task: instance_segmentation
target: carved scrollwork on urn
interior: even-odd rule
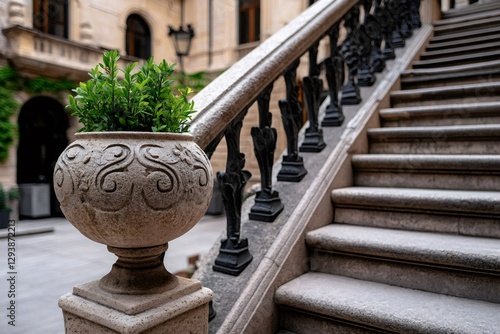
[[[192,141],[192,136],[183,134],[131,133],[110,132],[77,134],[77,140],[62,153],[57,163],[54,174],[55,191],[63,212],[68,219],[79,231],[92,240],[114,247],[131,248],[163,245],[185,233],[195,225],[205,212],[210,202],[213,184],[212,170],[208,159],[203,151]]]

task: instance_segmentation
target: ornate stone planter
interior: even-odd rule
[[[63,212],[69,221],[84,235],[94,241],[107,245],[109,251],[119,256],[110,273],[103,277],[99,283],[100,288],[111,293],[133,295],[160,293],[177,287],[178,279],[166,270],[162,261],[162,254],[166,251],[168,242],[184,234],[196,224],[206,211],[211,199],[213,184],[212,170],[208,159],[204,153],[193,141],[191,135],[182,134],[128,132],[77,133],[77,139],[60,156],[54,171],[55,191]]]

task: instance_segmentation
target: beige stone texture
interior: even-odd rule
[[[213,186],[212,170],[208,159],[204,153],[192,140],[192,135],[185,134],[126,132],[78,133],[77,138],[60,156],[54,171],[54,188],[62,210],[68,220],[84,235],[90,239],[108,246],[108,250],[118,256],[118,260],[113,266],[111,272],[101,279],[100,287],[108,292],[120,294],[151,294],[164,292],[177,286],[177,279],[164,268],[161,255],[166,251],[168,242],[182,235],[192,228],[205,213],[210,203]]]
[[[62,153],[56,165],[54,175],[56,194],[61,204],[61,208],[70,222],[83,234],[94,241],[118,248],[151,247],[163,245],[185,233],[194,226],[203,215],[209,204],[213,185],[210,164],[205,154],[192,140],[191,135],[183,134],[111,132],[77,134],[77,140]]]
[[[180,283],[177,288],[166,293],[150,296],[129,296],[113,295],[99,289],[97,281],[92,282],[75,287],[74,293],[62,296],[58,302],[63,311],[66,333],[122,333],[126,334],[145,333],[208,333],[208,304],[212,298],[212,292],[208,289],[202,288],[199,282],[194,280],[179,278]]]

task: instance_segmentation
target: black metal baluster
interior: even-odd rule
[[[371,37],[373,41],[372,50],[370,58],[370,63],[374,72],[378,73],[382,72],[385,68],[385,61],[381,51],[381,44],[383,39],[384,29],[384,24],[385,24],[381,6],[381,0],[375,0],[373,14],[368,17],[365,23],[367,33]]]
[[[413,33],[413,28],[411,18],[411,5],[410,0],[400,0],[401,12],[401,27],[400,29],[401,35],[404,39],[408,39]]]
[[[411,18],[414,29],[420,28],[422,24],[421,23],[420,14],[420,10],[421,0],[412,0],[411,3]]]
[[[372,86],[374,83],[376,78],[373,72],[370,60],[372,49],[372,44],[373,38],[368,34],[370,33],[369,29],[370,27],[368,18],[371,17],[370,12],[372,5],[372,0],[363,0],[362,3],[364,10],[364,17],[363,24],[359,28],[360,61],[360,68],[358,76],[358,85],[363,87]]]
[[[313,44],[309,50],[309,76],[303,78],[304,92],[308,116],[309,126],[306,130],[305,137],[300,149],[301,152],[319,152],[323,150],[326,145],[323,139],[322,129],[319,128],[319,123],[318,116],[320,104],[322,86],[323,84],[321,79],[319,78],[320,70],[317,60],[319,41],[318,41]]]
[[[357,75],[359,64],[359,43],[358,39],[359,17],[359,9],[356,4],[347,14],[344,20],[344,25],[347,31],[347,37],[344,41],[341,46],[340,52],[346,62],[348,70],[348,76],[346,84],[343,86],[341,102],[342,105],[355,105],[360,103],[362,99],[359,88],[357,84]]]
[[[301,120],[302,114],[302,109],[298,99],[298,87],[296,84],[296,71],[300,61],[298,58],[285,72],[284,76],[286,87],[286,100],[280,100],[279,105],[281,112],[282,120],[287,139],[287,155],[283,156],[282,167],[277,176],[278,181],[300,182],[307,172],[304,166],[303,159],[298,152],[298,134],[302,124]]]
[[[243,170],[245,163],[245,158],[244,154],[240,152],[240,136],[242,125],[242,121],[248,110],[248,106],[238,118],[234,120],[226,130],[225,135],[227,146],[227,158],[226,171],[217,173],[218,183],[226,213],[227,225],[227,239],[222,240],[219,254],[215,261],[213,268],[216,271],[236,276],[240,274],[252,260],[253,258],[248,249],[248,240],[241,237],[241,212],[243,191],[247,182],[251,176],[250,172]]]
[[[270,84],[258,98],[259,122],[259,127],[253,127],[251,130],[254,146],[254,151],[258,162],[261,175],[261,190],[257,192],[255,199],[255,203],[251,209],[249,215],[250,219],[268,222],[273,222],[283,209],[283,205],[280,199],[278,191],[272,191],[272,169],[274,161],[274,153],[276,148],[277,134],[276,129],[271,127],[272,123],[272,115],[269,109],[270,100],[273,84]]]
[[[343,114],[341,105],[339,103],[338,95],[344,80],[344,67],[345,65],[342,57],[340,56],[337,45],[339,33],[339,24],[336,24],[330,29],[328,33],[330,41],[330,56],[324,61],[326,72],[326,76],[329,88],[330,103],[326,109],[325,116],[321,124],[324,127],[335,126],[339,126],[343,124],[345,118]]]
[[[384,44],[384,48],[382,52],[384,60],[388,60],[395,59],[395,55],[394,46],[392,40],[392,33],[395,23],[394,19],[391,15],[391,13],[388,8],[390,0],[383,0],[384,6],[380,8],[378,17],[379,21],[383,28]]]
[[[401,4],[401,0],[388,0],[388,10],[393,18],[393,27],[392,34],[391,38],[393,47],[400,48],[405,46],[405,41],[401,33],[402,11]]]

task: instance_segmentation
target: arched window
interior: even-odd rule
[[[33,0],[33,24],[34,28],[43,32],[60,37],[68,38],[68,0]]]
[[[126,51],[128,55],[143,59],[148,59],[151,55],[151,37],[150,30],[146,22],[138,15],[132,14],[127,18],[126,43]]]
[[[260,0],[239,0],[239,44],[254,42],[260,40]]]

